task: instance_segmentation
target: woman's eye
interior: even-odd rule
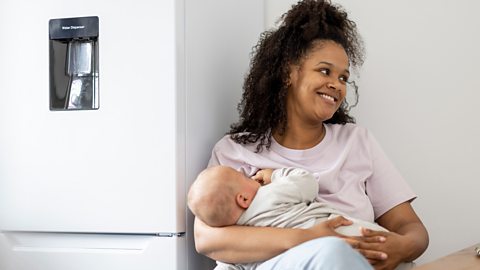
[[[344,76],[342,76],[339,78],[341,82],[347,83],[349,78],[350,77]]]
[[[320,69],[319,71],[324,74],[327,75],[331,74],[330,73],[330,70],[328,69]]]

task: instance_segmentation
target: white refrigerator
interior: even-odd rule
[[[0,270],[67,269],[83,270],[110,269],[210,269],[212,262],[195,253],[192,238],[192,217],[185,205],[186,191],[198,172],[206,166],[213,145],[237,118],[236,105],[240,99],[242,82],[248,67],[251,50],[263,29],[264,3],[257,0],[121,0],[117,1],[17,0],[1,0],[0,5]]]

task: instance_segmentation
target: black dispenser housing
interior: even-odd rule
[[[99,79],[98,50],[99,18],[95,16],[90,17],[86,17],[55,19],[49,20],[49,56],[50,110],[94,110],[99,108]]]

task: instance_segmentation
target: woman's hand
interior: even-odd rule
[[[386,260],[388,257],[387,253],[377,246],[386,242],[386,238],[383,234],[376,235],[372,234],[371,236],[348,236],[342,235],[341,237],[349,244],[366,258],[372,265],[382,261]]]
[[[372,241],[372,242],[363,241],[359,242],[357,249],[360,253],[364,255],[374,267],[376,269],[386,269],[384,270],[394,269],[401,263],[404,261],[405,251],[412,247],[413,245],[408,237],[392,232],[374,231],[366,228],[362,228],[362,234],[367,239],[382,239],[382,241],[376,242]],[[380,259],[375,252],[382,252],[383,254]]]
[[[369,229],[362,229],[363,236],[347,236],[339,234],[335,231],[338,227],[351,225],[353,222],[341,216],[323,222],[309,229],[312,233],[317,234],[317,237],[330,236],[336,236],[343,239],[355,249],[361,253],[376,269],[393,269],[402,261],[402,257],[398,253],[398,246],[402,236],[395,233],[380,231],[373,231]]]
[[[366,257],[369,262],[377,269],[393,269],[399,264],[403,262],[410,262],[414,260],[424,252],[428,245],[429,240],[427,231],[411,206],[409,202],[405,202],[396,206],[377,219],[377,223],[389,230],[390,232],[373,231],[368,229],[363,229],[361,237],[346,237],[348,242],[362,254]]]

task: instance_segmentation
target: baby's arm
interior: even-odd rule
[[[272,175],[273,181],[288,183],[296,187],[290,191],[291,198],[297,201],[301,202],[305,202],[309,203],[314,201],[318,194],[318,183],[313,174],[303,169],[297,168],[290,167],[278,169],[273,171]]]
[[[251,178],[261,184],[262,186],[267,184],[271,183],[271,178],[273,171],[273,169],[263,169],[261,170],[260,170],[253,176]]]

